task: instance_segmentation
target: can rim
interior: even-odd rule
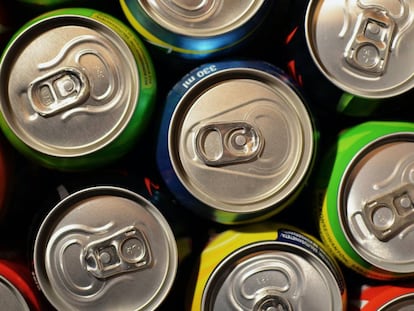
[[[181,15],[181,20],[184,21],[183,25],[179,25],[179,18],[174,21],[174,15],[179,16],[178,12],[174,12],[171,8],[163,8],[164,5],[154,4],[158,1],[152,1],[138,0],[138,3],[147,16],[153,20],[156,24],[173,33],[187,37],[201,38],[205,38],[219,36],[237,29],[245,24],[257,14],[265,3],[265,0],[253,0],[253,2],[249,4],[249,8],[243,11],[243,15],[237,18],[237,20],[231,23],[227,23],[224,25],[219,25],[214,28],[202,29],[204,28],[193,28],[192,23],[197,23],[201,17],[191,19],[189,16]],[[220,9],[223,5],[225,1],[212,1],[212,5],[217,9]],[[209,8],[208,13],[211,17],[215,13],[213,8]],[[170,16],[172,20],[171,23],[165,19]],[[188,23],[188,27],[184,27],[184,23]],[[202,20],[203,24],[206,21]]]
[[[201,304],[201,310],[212,310],[210,306],[210,302],[213,296],[216,294],[213,287],[214,283],[217,279],[222,280],[226,278],[228,274],[223,273],[223,269],[227,271],[232,271],[232,267],[240,263],[240,259],[246,257],[252,257],[252,253],[263,252],[283,251],[290,252],[295,251],[295,254],[307,256],[309,264],[312,260],[318,268],[322,268],[319,271],[327,274],[324,276],[329,276],[331,281],[330,285],[337,284],[337,280],[334,274],[319,257],[307,249],[291,243],[281,241],[267,240],[250,243],[240,248],[233,251],[214,267],[214,269],[210,275],[203,290]],[[333,300],[333,304],[337,303],[343,306],[343,299],[339,287],[337,287],[336,295],[332,290]],[[328,277],[326,277],[325,280],[328,281]],[[337,272],[342,275],[340,271]]]
[[[106,195],[111,195],[128,199],[138,204],[142,203],[150,209],[150,212],[159,223],[168,242],[168,250],[167,259],[168,273],[165,274],[165,278],[162,285],[151,298],[152,299],[144,304],[146,308],[157,308],[168,295],[174,283],[178,268],[178,249],[173,232],[167,221],[161,213],[152,203],[142,196],[128,189],[109,185],[103,185],[99,186],[93,186],[79,190],[65,197],[54,206],[43,219],[36,234],[33,250],[33,260],[34,272],[38,283],[44,294],[52,304],[59,309],[60,307],[72,309],[72,306],[65,300],[53,293],[53,289],[48,280],[49,278],[45,267],[47,260],[41,257],[45,250],[45,241],[49,240],[50,225],[60,218],[59,213],[68,213],[67,208],[81,201],[95,196]]]
[[[195,190],[189,183],[186,175],[180,163],[178,151],[175,144],[177,133],[179,133],[183,119],[179,117],[181,113],[186,113],[189,109],[187,103],[192,101],[198,97],[198,93],[194,89],[202,89],[220,81],[225,81],[225,78],[234,74],[238,74],[244,77],[261,81],[269,81],[273,84],[283,85],[283,94],[290,85],[285,85],[286,81],[274,72],[270,73],[253,66],[248,66],[244,67],[242,63],[237,63],[236,67],[228,67],[222,68],[199,80],[192,85],[191,89],[186,91],[178,101],[171,116],[168,131],[168,150],[170,161],[178,179],[188,192],[193,194],[199,201],[208,206],[213,206],[218,213],[228,214],[230,216],[236,214],[243,215],[248,217],[254,215],[257,217],[267,218],[271,213],[275,214],[300,190],[300,186],[309,174],[315,154],[316,144],[314,132],[314,124],[309,112],[302,97],[297,93],[296,89],[289,89],[289,94],[295,97],[295,109],[298,109],[296,102],[300,101],[302,114],[301,117],[305,117],[306,121],[301,122],[301,125],[306,127],[310,131],[300,130],[305,133],[303,139],[306,146],[306,154],[301,156],[297,161],[295,169],[291,177],[292,183],[283,188],[293,189],[281,198],[279,192],[274,194],[269,198],[262,198],[249,205],[249,209],[247,211],[236,204],[230,204],[208,199],[199,190]],[[255,207],[256,202],[258,202],[257,206]]]
[[[407,141],[414,142],[413,132],[405,131],[396,132],[384,134],[371,141],[358,151],[351,159],[345,169],[340,180],[337,201],[337,212],[339,216],[339,222],[342,230],[347,241],[354,251],[364,260],[378,269],[390,273],[394,273],[409,274],[414,273],[414,257],[410,265],[411,269],[405,268],[403,264],[400,268],[394,264],[385,262],[382,260],[373,258],[366,253],[361,247],[356,246],[361,244],[355,239],[347,224],[347,218],[346,216],[347,212],[345,209],[347,205],[347,189],[349,188],[348,181],[350,175],[353,169],[359,162],[362,159],[376,146],[381,146],[390,142]],[[405,139],[410,137],[410,140]]]
[[[359,80],[352,84],[341,80],[334,72],[330,71],[319,56],[318,49],[316,46],[314,30],[316,24],[314,15],[318,14],[320,8],[326,0],[320,1],[314,0],[310,0],[307,6],[304,19],[305,39],[307,47],[313,61],[313,63],[322,74],[334,85],[345,92],[368,99],[384,99],[398,96],[410,91],[414,85],[414,76],[407,77],[386,87],[369,89],[362,87],[364,79]],[[356,74],[348,69],[342,71],[350,77],[356,77]],[[372,85],[373,84],[378,81],[378,78],[371,78]],[[344,23],[344,27],[350,22],[345,19]],[[336,55],[336,61],[339,65],[338,57],[342,55]]]
[[[2,115],[2,119],[0,124],[6,134],[11,137],[16,137],[27,147],[31,150],[48,156],[74,158],[91,154],[106,147],[116,140],[122,133],[133,116],[139,96],[139,91],[137,88],[132,95],[128,97],[127,109],[122,113],[122,120],[118,122],[110,132],[100,138],[98,142],[93,142],[77,147],[60,147],[45,143],[35,142],[27,131],[21,130],[18,122],[13,120],[13,111],[8,112],[5,106],[4,102],[9,104],[8,98],[3,98],[8,96],[8,91],[3,90],[5,82],[1,82],[0,87],[1,95],[3,99],[0,109]],[[106,37],[111,37],[113,43],[125,47],[120,49],[127,59],[135,62],[134,56],[126,44],[121,38],[117,32],[104,23],[98,20],[88,16],[75,13],[71,13],[63,10],[56,10],[56,15],[42,15],[30,21],[20,28],[4,50],[0,60],[0,69],[1,67],[0,81],[9,72],[16,57],[13,52],[15,49],[19,49],[33,35],[42,32],[42,27],[50,27],[54,28],[67,25],[67,20],[76,21],[76,26],[84,26],[89,27],[91,24],[104,31]],[[131,76],[134,81],[133,84],[139,85],[139,77],[138,70],[134,65],[131,69]],[[4,80],[9,81],[5,77]]]

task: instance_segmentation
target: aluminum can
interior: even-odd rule
[[[50,168],[65,170],[88,169],[106,164],[117,159],[129,151],[144,131],[153,109],[156,87],[154,69],[145,47],[133,31],[114,17],[96,10],[83,8],[70,8],[51,11],[32,20],[22,27],[11,40],[3,54],[0,65],[0,91],[1,107],[0,126],[8,139],[19,151],[30,159]]]
[[[39,292],[37,289],[28,267],[21,262],[13,261],[6,259],[0,259],[0,297],[2,310],[37,311],[45,310],[41,308],[46,306],[41,300]]]
[[[411,41],[413,34],[413,25],[414,3],[408,0],[396,1],[364,1],[360,0],[352,1],[317,1],[311,0],[308,4],[305,21],[305,29],[308,48],[316,65],[323,74],[334,84],[346,92],[365,98],[390,98],[409,91],[414,87],[413,78],[414,66],[411,61]]]
[[[127,19],[137,32],[151,44],[165,51],[166,54],[173,54],[188,59],[201,59],[221,55],[240,46],[258,27],[263,21],[270,8],[272,1],[257,0],[240,2],[232,0],[220,1],[174,1],[120,0],[122,9]]]
[[[167,296],[174,282],[177,268],[177,248],[171,228],[166,220],[154,205],[138,194],[123,188],[107,186],[97,186],[84,189],[69,195],[57,204],[43,220],[35,237],[33,262],[35,275],[41,289],[52,305],[59,310],[155,310]]]
[[[414,307],[414,287],[409,284],[392,284],[382,285],[379,284],[375,285],[363,285],[359,297],[350,297],[350,311],[392,311],[411,311]]]
[[[167,186],[180,203],[196,213],[220,223],[231,224],[257,221],[274,215],[291,203],[301,191],[312,168],[317,142],[317,133],[311,114],[301,93],[282,71],[268,63],[259,61],[232,60],[205,64],[194,69],[180,80],[170,91],[167,97],[159,131],[157,151],[157,165]]]
[[[209,243],[201,254],[200,263],[196,272],[196,280],[191,309],[195,311],[216,310],[309,310],[316,310],[346,310],[347,298],[347,291],[342,273],[335,260],[326,253],[322,244],[314,237],[294,227],[279,223],[262,222],[238,228],[227,230],[218,235]]]
[[[347,266],[351,269],[369,278],[395,280],[414,276],[414,256],[410,248],[413,242],[414,204],[414,180],[412,176],[414,160],[414,122],[368,121],[354,126],[340,133],[335,146],[325,155],[326,159],[322,161],[315,184],[319,209],[319,228],[322,239],[332,253]]]
[[[367,97],[356,94],[351,89],[345,90],[332,82],[333,77],[328,74],[323,74],[316,64],[308,47],[307,37],[311,39],[317,37],[305,22],[308,12],[308,20],[311,14],[309,1],[303,0],[295,0],[290,2],[292,6],[289,16],[289,22],[287,26],[287,33],[282,45],[284,51],[283,62],[283,67],[290,76],[301,86],[308,97],[311,107],[315,114],[331,120],[334,116],[338,119],[349,118],[362,118],[395,117],[401,119],[410,108],[410,94],[403,93],[398,96],[383,98],[377,98]],[[341,62],[338,54],[335,65],[340,66]],[[330,45],[325,47],[326,53],[330,53]],[[323,15],[321,23],[326,22]],[[314,19],[318,19],[316,11]],[[325,28],[328,32],[329,25]],[[315,55],[319,51],[314,51]],[[363,88],[363,83],[359,83]],[[323,92],[319,91],[323,88]]]

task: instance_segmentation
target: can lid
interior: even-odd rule
[[[184,36],[201,37],[210,37],[224,34],[236,29],[250,20],[259,10],[265,1],[263,0],[244,1],[226,0],[191,1],[185,0],[171,1],[151,0],[138,0],[138,2],[147,15],[159,25],[170,31]]]
[[[305,25],[308,48],[316,64],[329,80],[342,89],[352,94],[369,98],[386,98],[401,94],[411,89],[414,85],[414,65],[412,61],[412,48],[411,39],[413,32],[413,22],[414,6],[412,1],[350,1],[342,0],[333,2],[326,0],[324,1],[310,1],[307,8]]]
[[[383,306],[378,309],[378,311],[409,311],[413,308],[414,304],[414,293],[408,293],[410,294],[405,294],[401,295],[389,302],[388,302]]]
[[[176,242],[168,223],[159,211],[148,201],[142,197],[125,189],[101,186],[82,190],[69,196],[62,201],[50,212],[41,225],[36,238],[34,250],[34,267],[39,284],[48,300],[58,309],[83,310],[153,310],[162,303],[169,291],[175,278],[178,258]]]
[[[256,311],[279,310],[287,311],[300,310],[306,305],[306,310],[342,310],[342,296],[334,275],[317,256],[291,244],[272,241],[261,241],[246,246],[234,252],[223,260],[214,270],[205,288],[203,295],[202,310],[252,310]]]
[[[1,276],[0,277],[0,298],[2,305],[2,309],[7,310],[14,310],[31,311],[23,296],[16,287],[11,284],[8,280]]]
[[[297,191],[309,170],[314,152],[314,129],[311,117],[299,93],[282,77],[255,68],[243,67],[242,62],[239,66],[218,71],[204,78],[187,90],[176,107],[169,126],[169,149],[171,161],[175,171],[181,182],[194,197],[208,206],[225,213],[256,216],[268,213],[270,207],[280,206]]]
[[[46,17],[24,28],[5,50],[0,67],[0,97],[2,114],[9,127],[18,138],[33,149],[44,154],[61,157],[73,157],[91,153],[104,147],[120,135],[134,112],[139,92],[139,78],[134,57],[126,43],[114,30],[94,19],[80,15],[62,14]]]
[[[389,135],[383,136],[369,144],[354,157],[347,169],[341,182],[339,200],[339,213],[344,231],[350,243],[357,253],[368,262],[377,267],[387,271],[399,273],[414,273],[414,255],[412,251],[412,247],[414,240],[414,178],[413,174],[414,166],[414,133],[396,133]]]

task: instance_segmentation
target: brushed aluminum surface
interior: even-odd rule
[[[261,0],[243,1],[225,0],[199,0],[195,1],[181,0],[168,1],[162,0],[137,0],[140,5],[144,10],[155,22],[171,32],[187,36],[200,37],[210,37],[220,35],[231,31],[246,23],[258,12],[265,1]]]
[[[59,310],[80,310],[84,311],[101,310],[153,310],[161,303],[168,293],[175,279],[178,258],[176,242],[168,223],[159,211],[148,201],[139,195],[122,188],[102,186],[85,189],[68,196],[55,206],[43,221],[37,234],[34,249],[34,264],[36,277],[41,288],[48,300]]]
[[[338,208],[343,228],[350,243],[359,255],[373,265],[384,270],[399,273],[414,273],[414,255],[411,250],[414,240],[414,138],[412,133],[397,133],[393,135],[384,136],[369,144],[355,156],[342,179],[340,193],[338,201]]]
[[[334,84],[344,91],[360,96],[370,98],[386,98],[398,95],[408,91],[414,86],[414,65],[412,61],[412,52],[414,45],[414,29],[413,25],[414,3],[408,0],[397,1],[371,0],[344,0],[336,1],[326,0],[324,1],[310,1],[307,8],[305,26],[307,44],[314,61],[324,75]]]
[[[134,112],[139,94],[139,76],[134,56],[127,45],[117,33],[107,26],[91,18],[69,15],[51,16],[35,23],[20,33],[6,50],[1,67],[0,81],[1,85],[1,111],[8,125],[19,138],[28,146],[47,155],[73,157],[91,153],[109,144],[121,134]]]

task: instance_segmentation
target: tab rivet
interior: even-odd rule
[[[104,252],[100,253],[100,259],[103,264],[107,264],[111,262],[111,255],[107,252]]]
[[[410,208],[411,206],[411,202],[410,198],[409,198],[405,196],[404,196],[400,198],[400,202],[399,202],[401,207],[406,208]]]

